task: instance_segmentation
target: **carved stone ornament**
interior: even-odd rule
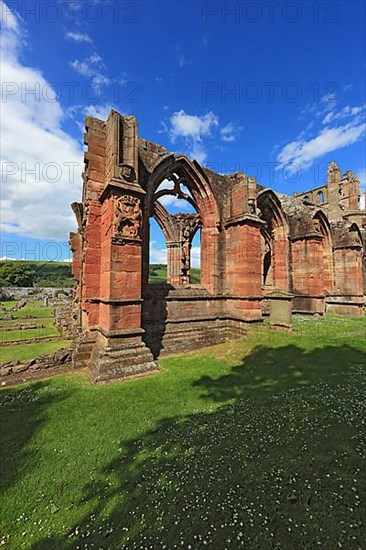
[[[141,202],[139,198],[127,195],[118,198],[116,202],[115,217],[115,237],[138,238],[142,219],[140,206]]]
[[[135,181],[135,172],[133,167],[127,164],[120,164],[119,166],[120,170],[119,171],[120,177],[124,180],[128,182],[131,182]]]

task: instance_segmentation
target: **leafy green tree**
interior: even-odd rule
[[[27,266],[11,262],[5,262],[0,265],[0,284],[3,286],[32,287],[34,283],[36,272]]]

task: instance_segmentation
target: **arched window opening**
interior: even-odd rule
[[[172,175],[163,179],[156,189],[153,202],[153,207],[150,213],[150,241],[149,284],[165,282],[172,286],[186,286],[190,284],[196,284],[200,282],[200,220],[193,197],[184,180],[173,173]],[[157,238],[157,226],[164,233],[166,245],[165,256],[161,245]],[[152,261],[152,258],[163,259],[164,263]]]
[[[269,249],[265,254],[263,260],[263,284],[266,285],[269,272],[271,265],[271,252]]]
[[[191,253],[191,259],[190,280],[190,284],[200,284],[201,278],[201,272],[200,268],[201,264],[201,228],[199,227],[194,236],[192,240]]]
[[[157,222],[154,218],[150,218],[150,246],[149,255],[150,259],[149,266],[149,284],[159,284],[167,282],[167,251],[166,238],[162,230]]]
[[[306,204],[309,204],[310,202],[309,196],[307,195],[304,197],[304,201],[302,201]]]
[[[321,191],[319,191],[318,194],[318,200],[319,204],[323,204],[324,202],[324,193]]]
[[[273,280],[272,257],[272,253],[270,236],[267,231],[262,234],[261,238],[262,258],[262,285],[266,287],[273,287]]]
[[[286,223],[286,219],[279,200],[273,192],[269,190],[265,190],[259,193],[257,201],[258,207],[260,211],[262,220],[265,222],[261,231],[262,284],[263,289],[266,293],[275,290],[289,291],[288,252],[288,231]]]
[[[333,255],[333,249],[331,232],[328,220],[322,211],[319,210],[313,218],[313,225],[315,230],[323,236],[321,243],[322,251],[323,279],[323,290],[326,295],[332,294],[334,286],[334,278]]]

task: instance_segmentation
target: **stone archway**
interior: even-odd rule
[[[261,230],[262,234],[262,244],[263,280],[264,290],[271,291],[275,289],[287,292],[289,289],[289,259],[288,228],[286,218],[278,198],[273,191],[266,189],[258,193],[257,202],[260,217],[265,223]]]
[[[315,209],[311,202],[304,204],[303,198],[315,190],[293,197],[278,194],[258,184],[255,179],[239,172],[227,175],[218,174],[183,155],[174,155],[161,146],[140,137],[135,117],[122,115],[112,110],[106,122],[87,116],[84,137],[86,145],[82,203],[72,205],[78,221],[78,230],[70,236],[73,258],[73,271],[77,284],[75,307],[78,334],[73,359],[75,367],[89,367],[95,382],[152,372],[157,368],[154,360],[162,354],[187,350],[214,344],[246,334],[249,325],[262,320],[262,303],[266,296],[266,287],[294,292],[294,310],[312,313],[324,311],[324,292],[332,291],[332,238],[334,252],[335,306],[362,314],[362,263],[363,245],[358,227],[346,221],[347,215],[361,220],[366,218],[359,212],[343,212],[337,220],[337,209]],[[169,285],[149,285],[149,220],[152,215],[158,221],[169,245]],[[171,180],[172,188],[164,192],[188,200],[197,213],[192,216],[180,213],[169,216],[160,203],[159,186],[164,179]],[[201,285],[188,285],[192,236],[199,228],[201,232]],[[329,187],[338,183],[330,181],[324,188],[329,205],[334,198]],[[329,211],[333,217],[329,230]]]
[[[314,229],[319,232],[323,237],[321,244],[322,248],[322,262],[323,274],[322,278],[324,291],[325,296],[333,294],[334,290],[334,270],[333,247],[333,241],[330,224],[323,211],[318,209],[313,216]]]
[[[183,286],[190,283],[191,252],[192,241],[195,234],[201,224],[199,215],[191,213],[182,213],[170,214],[158,200],[154,200],[154,205],[153,216],[162,230],[165,237],[167,249],[167,283],[176,286]]]
[[[196,162],[192,161],[182,154],[176,157],[172,154],[167,154],[152,165],[142,185],[146,191],[144,211],[144,226],[148,232],[148,220],[154,211],[154,204],[163,195],[170,194],[187,200],[195,209],[197,213],[197,218],[184,220],[184,216],[175,220],[181,227],[179,240],[186,246],[187,240],[191,242],[197,224],[201,229],[201,284],[214,293],[218,291],[220,286],[219,275],[219,236],[220,216],[213,190],[207,176]],[[157,191],[163,180],[173,181],[175,187],[171,190]],[[145,247],[144,251],[145,259],[144,263],[145,269],[144,278],[146,282],[148,261],[148,251]],[[182,192],[181,185],[185,186],[189,191],[190,195]],[[185,220],[189,225],[185,224]]]

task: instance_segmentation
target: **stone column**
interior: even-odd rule
[[[335,274],[335,291],[337,295],[341,295],[345,298],[352,296],[357,296],[361,297],[363,294],[362,259],[362,246],[357,244],[353,245],[335,246],[334,252]]]
[[[189,214],[179,213],[172,216],[175,226],[176,224],[178,241],[176,243],[172,243],[171,252],[168,251],[168,257],[171,259],[168,262],[168,267],[170,263],[171,278],[170,281],[173,286],[183,286],[188,285],[190,281],[191,253],[191,244],[194,233],[198,223],[198,218],[196,214]]]
[[[99,283],[99,290],[90,301],[99,304],[99,323],[93,328],[96,334],[95,343],[91,354],[90,369],[93,377],[96,382],[140,374],[156,369],[152,354],[143,341],[142,317],[141,313],[142,305],[142,210],[145,192],[138,183],[137,142],[137,127],[134,117],[123,117],[112,110],[106,124],[107,147],[106,164],[107,183],[98,198],[101,210],[100,229],[100,247],[98,257],[100,264],[89,259],[88,268],[94,271]]]
[[[273,284],[276,289],[286,292],[289,290],[289,276],[288,253],[288,240],[285,229],[282,225],[281,227],[276,227],[272,232],[272,248],[273,270]]]
[[[171,241],[166,243],[167,249],[167,283],[173,286],[179,286],[181,281],[180,277],[181,271],[181,246],[180,242]]]
[[[226,272],[228,303],[228,309],[237,316],[246,319],[261,319],[262,269],[261,228],[264,224],[256,215],[250,214],[244,214],[244,215],[230,219],[225,223],[226,245]]]
[[[305,235],[292,239],[292,268],[293,278],[294,308],[296,311],[312,313],[324,313],[325,308],[323,276],[324,275],[323,264],[323,247],[322,242],[324,237],[315,231]]]

